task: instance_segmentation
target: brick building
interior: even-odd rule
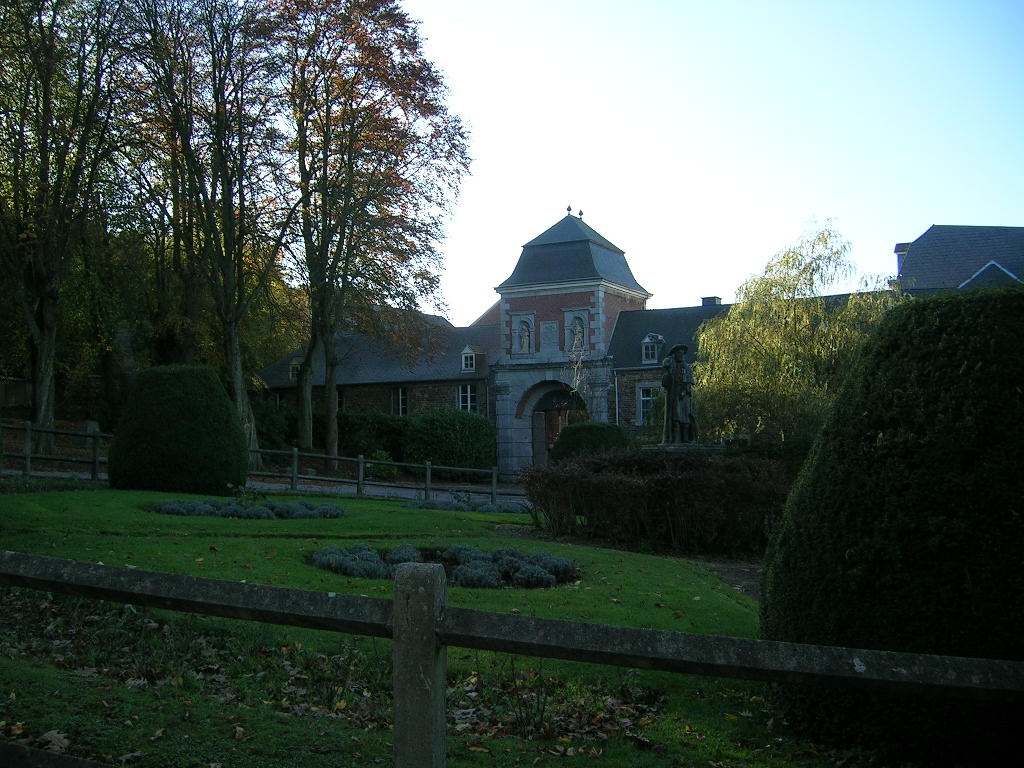
[[[382,411],[406,416],[446,407],[482,412],[497,426],[499,469],[508,478],[524,467],[545,462],[552,443],[575,412],[590,420],[617,423],[638,434],[659,435],[659,425],[645,429],[660,390],[661,364],[672,344],[687,344],[692,360],[701,323],[729,309],[716,297],[704,298],[699,306],[646,310],[650,293],[636,282],[622,250],[571,213],[525,245],[511,275],[496,288],[500,300],[470,327],[455,327],[442,318],[423,316],[423,350],[406,354],[357,335],[343,335],[337,342],[344,360],[338,378],[341,411]],[[912,243],[897,244],[899,279],[915,293],[1019,281],[1024,271],[1024,228],[934,226]],[[294,392],[301,351],[269,366],[262,375],[270,390],[283,394]],[[323,387],[323,361],[314,371],[314,386]]]
[[[500,300],[471,326],[459,328],[438,317],[424,317],[424,351],[407,356],[358,334],[342,335],[337,342],[344,360],[338,378],[340,409],[349,412],[382,411],[406,416],[446,407],[482,412],[495,422],[498,434],[498,460],[502,475],[512,477],[520,468],[544,461],[558,433],[575,414],[581,418],[618,423],[639,432],[649,414],[660,379],[661,362],[671,344],[686,343],[695,351],[694,337],[701,321],[726,309],[717,299],[705,299],[702,306],[669,310],[645,310],[650,293],[636,282],[622,250],[571,213],[525,245],[511,275],[496,288]],[[261,374],[269,389],[284,395],[294,392],[302,350],[266,368]],[[323,387],[323,364],[314,367],[314,387]]]

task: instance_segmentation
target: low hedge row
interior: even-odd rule
[[[238,501],[209,498],[200,500],[158,502],[152,507],[152,511],[161,514],[185,516],[211,516],[244,519],[331,519],[344,516],[344,511],[336,505],[322,503],[318,504],[309,501],[281,502],[266,500],[251,504]]]
[[[403,563],[428,561],[443,563],[454,586],[473,588],[548,588],[576,579],[577,568],[572,560],[547,553],[527,554],[511,547],[485,552],[469,545],[454,545],[443,550],[421,551],[409,544],[401,544],[381,553],[363,542],[344,548],[330,546],[322,548],[312,555],[313,566],[354,578],[391,579],[396,566]]]
[[[732,556],[763,553],[769,531],[780,515],[790,481],[782,462],[765,458],[645,449],[600,456],[582,456],[549,466],[528,468],[521,475],[537,523],[552,534],[595,538],[630,547],[692,554]]]

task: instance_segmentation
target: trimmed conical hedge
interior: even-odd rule
[[[245,485],[248,462],[247,440],[236,410],[214,372],[208,367],[175,365],[151,368],[140,373],[133,386],[111,445],[108,468],[111,487],[216,495],[224,495]]]
[[[890,311],[866,346],[794,487],[766,555],[761,625],[764,638],[797,642],[1024,661],[1024,290],[1012,290],[917,299]],[[805,723],[819,737],[853,738],[934,765],[998,765],[1024,720],[1024,707],[927,696],[867,694],[819,684],[780,689],[780,700],[794,721]]]

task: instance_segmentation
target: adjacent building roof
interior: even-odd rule
[[[483,351],[485,364],[498,360],[500,334],[497,326],[474,326],[459,328],[449,325],[434,327],[424,334],[416,350],[400,349],[375,341],[363,334],[340,334],[336,342],[342,361],[337,373],[339,387],[366,384],[407,383],[415,382],[483,378],[487,373],[486,367],[480,368],[473,374],[463,373],[462,354],[466,348]],[[295,381],[292,377],[291,366],[302,362],[305,351],[300,349],[265,368],[259,375],[271,390],[295,387]],[[325,379],[325,365],[322,357],[314,363],[313,386],[323,386]]]
[[[642,343],[649,333],[661,336],[665,342],[661,356],[667,356],[669,348],[677,344],[685,344],[689,349],[689,356],[695,355],[698,330],[703,322],[728,311],[729,305],[707,301],[700,306],[665,309],[626,311],[620,313],[613,331],[608,353],[613,359],[613,368],[620,369],[651,367],[650,363],[644,364],[642,358]]]
[[[971,287],[984,287],[1016,281],[1024,282],[1024,227],[933,225],[912,243],[897,244],[896,252],[899,256],[898,270],[902,288],[912,292],[929,292]]]
[[[511,276],[495,289],[500,292],[534,286],[602,280],[647,296],[651,295],[635,279],[625,258],[624,252],[590,227],[581,218],[567,215],[548,230],[524,245],[518,262]]]

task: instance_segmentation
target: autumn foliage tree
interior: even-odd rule
[[[0,6],[0,295],[11,300],[24,324],[23,336],[6,345],[0,367],[16,376],[31,367],[35,399],[34,420],[46,426],[54,417],[57,373],[62,370],[87,383],[117,343],[125,349],[125,368],[163,363],[207,363],[217,370],[252,437],[248,392],[259,355],[277,347],[253,336],[293,325],[305,313],[307,393],[311,362],[326,358],[328,394],[339,365],[333,335],[356,328],[395,335],[411,310],[437,301],[441,228],[469,162],[463,124],[446,109],[444,80],[423,54],[417,26],[395,1],[368,0],[13,0]],[[326,398],[328,447],[336,445],[336,398]],[[58,333],[79,350],[74,361],[59,361]],[[60,320],[69,293],[76,316]],[[5,329],[13,322],[9,306],[0,319]],[[287,304],[284,323],[269,317]]]
[[[17,301],[26,325],[30,351],[34,422],[45,427],[52,425],[55,411],[55,380],[62,285],[76,259],[89,244],[102,210],[100,198],[114,176],[111,160],[120,138],[115,117],[119,96],[117,73],[122,52],[119,46],[121,0],[7,0],[0,7],[0,278]]]
[[[251,438],[255,439],[243,359],[242,326],[257,298],[264,292],[278,261],[292,206],[283,201],[286,193],[280,184],[284,162],[282,136],[275,126],[280,102],[279,65],[272,22],[266,18],[267,4],[262,0],[216,0],[189,2],[178,0],[135,0],[133,47],[142,84],[146,88],[155,148],[166,153],[166,168],[173,169],[179,208],[173,220],[179,224],[172,232],[203,275],[221,330],[222,360],[230,393]]]
[[[736,435],[760,436],[806,448],[813,439],[861,340],[890,307],[902,300],[898,289],[873,287],[848,295],[829,295],[852,271],[848,243],[828,225],[806,234],[792,246],[773,257],[762,275],[749,279],[737,290],[737,299],[726,314],[706,322],[700,330],[695,374],[702,432],[715,438]]]
[[[424,57],[417,27],[397,3],[390,0],[287,0],[278,5],[282,44],[288,68],[287,93],[295,163],[293,179],[299,202],[298,236],[294,244],[294,265],[309,294],[310,323],[306,352],[299,374],[300,402],[300,443],[311,445],[312,370],[322,358],[325,372],[324,430],[327,453],[337,454],[337,372],[341,364],[334,338],[340,331],[357,327],[370,332],[394,333],[396,326],[387,308],[412,309],[435,298],[442,223],[468,165],[466,134],[459,119],[445,108],[446,88],[438,70]],[[392,321],[375,324],[383,315]]]

